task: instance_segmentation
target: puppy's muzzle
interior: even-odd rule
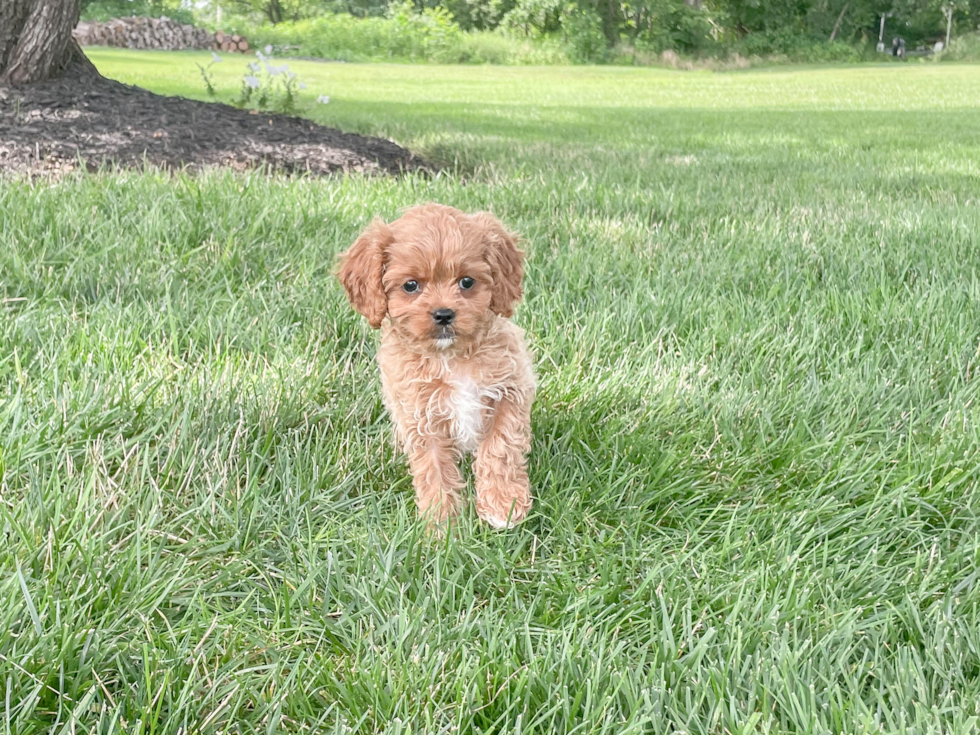
[[[431,314],[432,318],[435,324],[442,327],[449,327],[454,321],[455,317],[455,313],[452,309],[444,308],[434,310]]]

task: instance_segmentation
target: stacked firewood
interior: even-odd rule
[[[229,35],[220,30],[214,34],[214,50],[218,50],[230,52],[245,52],[250,48],[247,39],[243,36],[235,34]]]
[[[92,45],[142,49],[176,50],[181,49],[207,49],[243,52],[248,50],[248,41],[242,36],[225,34],[221,31],[214,33],[186,24],[181,24],[167,18],[128,17],[102,22],[80,22],[73,33],[78,44],[85,46]]]

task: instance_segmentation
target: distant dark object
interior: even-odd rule
[[[921,45],[917,46],[912,50],[907,50],[905,39],[900,37],[894,37],[892,44],[892,53],[894,57],[904,59],[915,57],[925,57],[930,56],[942,50],[943,45],[942,42],[932,46]]]

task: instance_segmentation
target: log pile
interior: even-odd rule
[[[182,49],[209,49],[228,52],[246,52],[250,46],[244,36],[226,34],[221,31],[214,33],[186,24],[182,24],[167,18],[128,17],[102,22],[80,22],[72,34],[81,46],[95,45],[139,49],[177,50]]]
[[[235,34],[229,35],[220,30],[214,34],[214,50],[218,50],[230,52],[245,52],[250,48],[247,39],[243,36]]]

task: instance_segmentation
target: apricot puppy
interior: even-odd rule
[[[372,327],[382,329],[378,354],[385,405],[395,425],[397,437],[410,463],[419,511],[432,525],[445,522],[459,513],[464,482],[458,463],[464,453],[475,453],[476,508],[479,517],[496,528],[508,528],[524,520],[532,505],[525,460],[531,444],[530,410],[535,391],[535,378],[522,330],[509,320],[522,294],[523,254],[516,246],[516,240],[491,213],[467,214],[445,205],[427,204],[411,208],[390,225],[376,219],[342,256],[338,276],[354,309],[366,317]]]

